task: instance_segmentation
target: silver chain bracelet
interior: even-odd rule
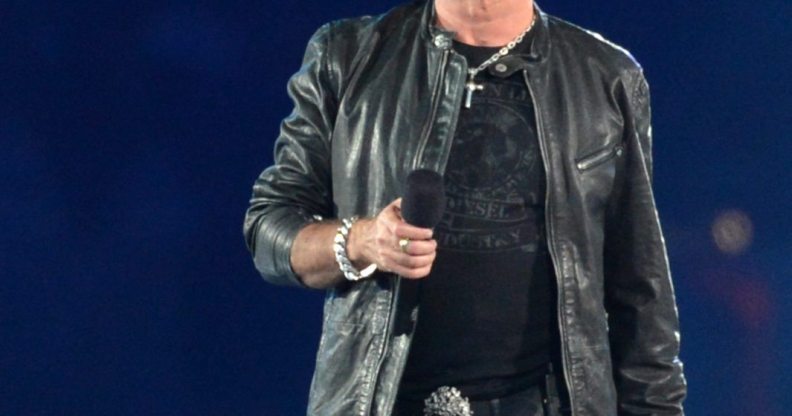
[[[335,258],[345,278],[350,281],[358,281],[371,275],[376,269],[376,264],[372,264],[361,271],[357,270],[348,258],[346,247],[349,234],[353,224],[358,220],[358,216],[352,216],[354,217],[342,219],[342,225],[338,228],[334,239],[333,250],[335,254]]]

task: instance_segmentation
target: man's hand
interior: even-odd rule
[[[436,255],[437,242],[432,239],[432,230],[409,225],[400,216],[401,199],[397,199],[387,206],[374,218],[361,219],[354,224],[347,239],[347,256],[360,271],[374,262],[380,270],[389,271],[410,279],[424,278],[429,274]],[[339,222],[321,222],[307,225],[298,233],[291,251],[291,266],[305,286],[318,289],[326,289],[343,281],[344,277],[339,268],[332,247]],[[410,240],[403,252],[398,241],[405,237]]]
[[[409,279],[419,279],[428,276],[436,256],[437,242],[431,238],[433,233],[431,229],[415,227],[405,222],[400,215],[401,209],[401,197],[387,206],[374,218],[361,219],[353,225],[347,245],[347,252],[351,261],[359,268],[363,268],[374,262],[379,269],[392,272]],[[400,247],[399,239],[410,239],[404,250]]]

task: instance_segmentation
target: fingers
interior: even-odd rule
[[[383,209],[376,218],[375,236],[373,245],[376,249],[373,257],[380,268],[397,274],[405,278],[414,279],[425,277],[429,274],[436,256],[437,242],[432,240],[433,230],[426,228],[416,227],[405,222],[400,215],[400,209],[401,199],[397,199]],[[409,241],[405,248],[401,248],[399,242],[402,238]]]
[[[435,253],[425,255],[415,256],[410,255],[399,252],[387,252],[382,254],[383,263],[381,266],[394,273],[406,278],[415,279],[425,277],[429,274],[436,255]]]
[[[399,198],[385,208],[378,217],[384,227],[388,229],[393,234],[399,238],[408,238],[412,240],[427,240],[432,238],[433,231],[428,228],[421,228],[408,224],[401,218],[400,211],[401,198]]]
[[[435,253],[437,248],[437,244],[436,240],[410,240],[406,248],[403,252],[408,255],[419,256],[431,254]]]
[[[396,265],[402,267],[406,269],[419,269],[423,268],[432,264],[435,258],[435,254],[433,253],[425,255],[417,256],[413,256],[401,253],[393,254],[390,260]]]
[[[403,277],[412,279],[425,277],[430,273],[432,265],[436,257],[437,242],[434,240],[411,240],[404,252],[397,243],[389,238],[388,241],[382,241],[379,246],[378,256],[379,260],[378,264],[380,267],[397,274]]]
[[[419,279],[427,277],[431,271],[431,265],[416,269],[405,269],[395,268],[392,272],[404,278],[411,279]]]
[[[397,237],[397,240],[401,238],[407,238],[411,240],[427,240],[432,238],[433,234],[432,229],[415,227],[402,221],[395,224],[391,230],[393,234]]]

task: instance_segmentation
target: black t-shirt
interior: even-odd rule
[[[527,57],[519,58],[531,41],[526,38],[509,59],[498,61],[504,65],[479,72],[475,80],[485,88],[474,93],[471,108],[462,108],[444,177],[447,205],[442,221],[435,229],[435,238],[438,242],[438,254],[431,274],[421,282],[418,321],[400,391],[402,397],[421,399],[443,385],[458,387],[467,398],[482,399],[498,397],[539,382],[558,349],[555,277],[547,249],[544,226],[545,174],[536,132],[535,117],[531,97],[519,66]],[[467,59],[471,68],[478,66],[498,50],[455,43],[454,48]]]

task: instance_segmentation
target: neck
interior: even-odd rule
[[[526,29],[530,24],[534,16],[533,0],[435,0],[435,6],[438,25],[448,30],[456,32],[456,39],[461,42],[472,45],[498,47],[504,45],[512,40]]]

